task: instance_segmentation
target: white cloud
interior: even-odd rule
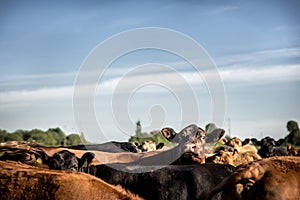
[[[17,103],[37,101],[46,100],[57,99],[71,97],[73,93],[73,87],[71,86],[66,86],[62,87],[44,88],[41,89],[33,90],[7,91],[9,92],[0,92],[0,104],[5,107],[5,104]]]
[[[246,83],[250,85],[256,84],[260,84],[278,82],[296,81],[300,81],[300,76],[299,78],[300,70],[300,64],[296,65],[287,65],[268,67],[247,67],[249,68],[239,67],[241,68],[235,67],[220,71],[221,76],[224,82],[235,83]]]
[[[266,50],[248,53],[243,54],[239,54],[222,57],[218,59],[216,59],[217,64],[220,66],[232,66],[236,64],[241,66],[242,64],[244,65],[248,65],[252,63],[256,63],[266,61],[271,61],[275,59],[282,59],[300,57],[300,48],[281,48],[283,49],[278,49]],[[264,63],[267,64],[269,63]]]
[[[100,83],[98,86],[98,91],[102,94],[112,94],[117,86],[121,87],[123,92],[124,91],[142,86],[141,84],[147,85],[147,83],[152,84],[157,83],[167,87],[179,89],[185,89],[191,85],[195,85],[204,84],[204,80],[198,72],[171,72],[167,73],[163,73],[158,75],[154,73],[148,74],[142,74],[133,76],[119,77],[113,78]],[[224,83],[229,83],[238,85],[242,83],[249,85],[253,85],[277,82],[300,81],[300,64],[296,65],[288,65],[268,67],[257,67],[247,68],[241,67],[239,68],[235,67],[219,70],[220,75]],[[0,104],[32,101],[38,101],[46,99],[53,99],[72,98],[74,86],[62,86],[60,87],[52,87],[33,90],[21,90],[4,92],[0,92]],[[164,87],[162,90],[150,88],[148,90],[144,90],[144,92],[158,93],[159,92],[166,91]],[[88,85],[86,89],[82,88],[82,91],[90,91],[90,87],[94,88],[96,86]],[[207,71],[204,71],[203,74],[209,75]],[[121,92],[119,89],[117,92]]]
[[[236,85],[256,85],[268,83],[273,83],[293,81],[300,81],[300,64],[278,64],[267,65],[266,64],[254,62],[258,60],[266,60],[278,57],[283,58],[298,58],[300,54],[300,48],[285,48],[281,49],[277,49],[261,51],[224,57],[218,60],[219,64],[227,66],[218,69],[219,74],[224,83]],[[186,63],[179,60],[177,63],[169,63],[160,66],[156,64],[156,69],[148,66],[143,68],[123,67],[125,68],[108,68],[104,78],[99,85],[91,85],[83,86],[89,88],[79,88],[83,91],[82,95],[87,95],[85,91],[94,92],[94,88],[98,86],[96,93],[107,94],[112,94],[118,84],[124,91],[150,84],[157,83],[169,87],[179,89],[186,89],[190,85],[195,86],[204,85],[205,81],[202,77],[213,77],[210,70],[201,70],[200,73],[194,70],[192,67],[184,67]],[[32,102],[47,99],[55,99],[72,98],[74,87],[74,81],[78,72],[65,72],[67,73],[28,75],[24,75],[9,77],[1,74],[1,87],[5,89],[0,92],[0,102],[2,106],[9,104],[24,102]],[[145,88],[144,92],[155,93],[164,92],[166,88],[160,90],[158,85],[154,90],[153,87]],[[91,76],[95,76],[94,71],[85,75],[88,80]],[[9,85],[16,84],[12,89],[5,86]],[[34,87],[26,87],[34,82]],[[38,88],[40,84],[35,83],[42,83],[43,88]],[[185,70],[188,68],[190,71]],[[119,89],[117,92],[121,92]]]

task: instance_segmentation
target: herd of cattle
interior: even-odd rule
[[[164,147],[160,144],[156,144],[150,141],[142,144],[132,144],[128,142],[109,142],[104,144],[71,146],[67,148],[63,147],[47,147],[14,142],[0,143],[0,150],[3,154],[0,158],[0,198],[42,199],[79,199],[84,194],[84,199],[191,199],[293,199],[300,199],[300,150],[290,145],[286,146],[283,139],[275,140],[270,137],[262,138],[259,142],[256,138],[242,140],[236,137],[228,141],[223,137],[225,132],[223,129],[216,129],[207,136],[205,131],[196,125],[189,125],[177,133],[171,128],[164,128],[160,131],[166,139],[178,145],[171,148]],[[79,182],[77,175],[83,178]],[[72,180],[78,184],[69,184]],[[32,185],[37,180],[44,180]],[[89,184],[93,188],[86,188]],[[77,192],[72,192],[75,187]],[[70,185],[65,186],[64,182]]]

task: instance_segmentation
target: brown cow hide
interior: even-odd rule
[[[85,199],[91,199],[95,200],[99,199],[129,199],[137,200],[141,199],[136,195],[124,190],[120,186],[116,187],[106,183],[103,181],[93,176],[83,173],[71,172],[43,169],[12,161],[0,161],[0,199],[17,199],[32,200],[51,199],[61,200],[66,199],[70,200]]]

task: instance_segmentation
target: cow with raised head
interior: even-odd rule
[[[188,152],[192,152],[198,155],[198,159],[201,160],[200,163],[205,163],[205,154],[204,150],[206,134],[204,130],[200,128],[196,125],[193,124],[188,126],[183,129],[177,134],[172,128],[163,128],[161,131],[162,135],[168,140],[174,143],[177,143],[178,145],[171,149],[163,151],[158,154],[137,160],[129,164],[136,165],[142,165],[146,166],[155,165],[167,165],[173,163],[185,153]]]
[[[189,125],[177,134],[172,128],[163,128],[161,132],[169,141],[178,143],[178,145],[172,149],[161,152],[159,154],[130,163],[118,163],[103,165],[94,165],[83,170],[102,179],[111,184],[120,185],[146,199],[154,199],[161,200],[172,199],[176,200],[191,199],[202,199],[221,181],[235,170],[234,166],[223,164],[216,164],[212,163],[204,164],[204,159],[205,131],[195,125]],[[218,195],[215,199],[219,199]]]

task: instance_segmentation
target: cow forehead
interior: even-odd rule
[[[191,137],[196,135],[198,131],[198,126],[194,124],[193,124],[191,125],[190,125],[181,130],[179,134],[180,134],[185,137]]]
[[[199,127],[197,127],[196,132],[194,129],[193,132],[189,132],[189,134],[185,135],[184,134],[184,138],[188,139],[186,140],[192,143],[204,143],[205,141],[206,132],[201,128]]]

